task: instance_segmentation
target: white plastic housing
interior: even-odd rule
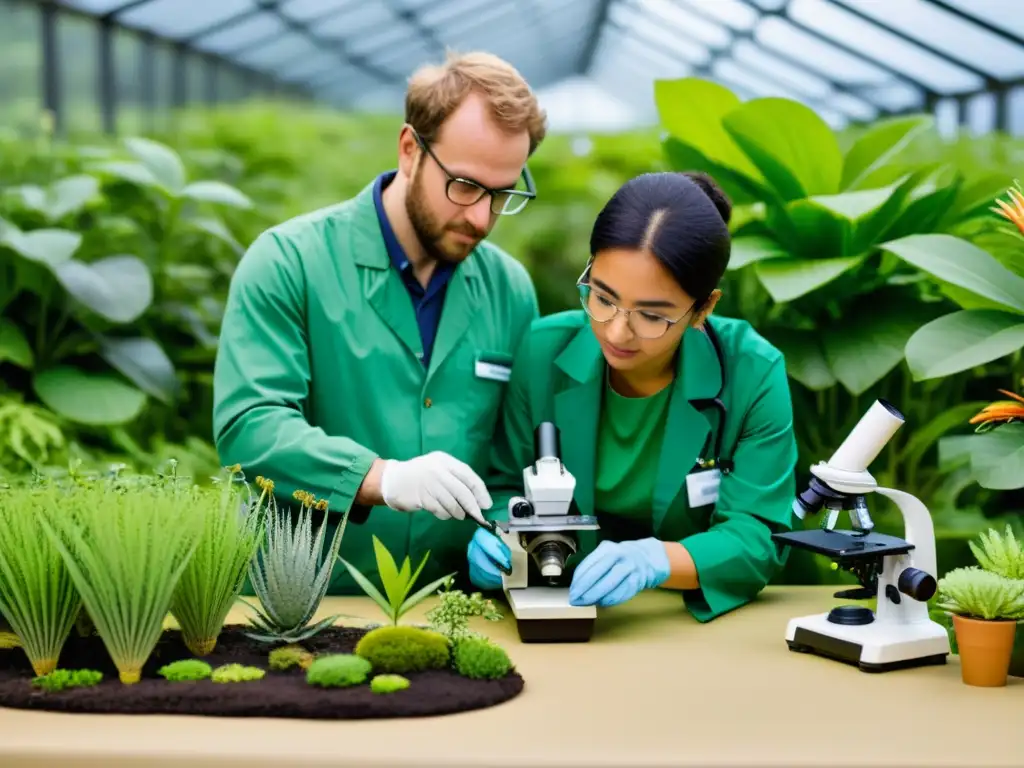
[[[827,463],[830,468],[854,473],[865,472],[893,436],[904,423],[904,419],[888,409],[881,401],[876,400],[832,456]]]
[[[574,492],[576,482],[574,476],[565,469],[558,458],[542,458],[531,467],[523,470],[525,497],[530,501],[537,516],[561,516],[568,515]]]

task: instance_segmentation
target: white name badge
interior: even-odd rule
[[[717,469],[692,472],[686,476],[688,499],[690,508],[696,508],[716,503],[718,499],[721,476],[721,471]]]
[[[479,378],[505,382],[509,381],[511,373],[511,367],[493,363],[478,360],[475,364],[475,375]]]

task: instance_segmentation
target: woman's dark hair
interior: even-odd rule
[[[710,175],[696,172],[659,172],[639,175],[622,186],[601,210],[593,227],[590,244],[591,255],[610,248],[645,250],[653,254],[668,270],[683,289],[697,300],[697,308],[705,303],[716,288],[727,267],[731,251],[731,238],[728,225],[731,215],[731,202]]]

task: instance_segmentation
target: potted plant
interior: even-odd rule
[[[991,528],[987,533],[981,534],[979,543],[969,542],[970,548],[980,568],[1010,579],[1024,579],[1024,542],[1015,534],[1012,526],[1007,524],[1003,534]],[[1009,669],[1009,675],[1024,677],[1024,632],[1019,630],[1024,621],[1019,621]]]
[[[983,687],[997,687],[1006,685],[1018,621],[1024,618],[1024,580],[1008,578],[978,566],[970,566],[951,570],[938,583],[938,607],[951,613],[961,665],[962,680],[967,685]]]

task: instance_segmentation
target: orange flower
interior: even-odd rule
[[[995,213],[1005,218],[1015,225],[1020,232],[1024,235],[1024,196],[1020,189],[1019,184],[1015,184],[1015,186],[1010,188],[1007,193],[1011,201],[1007,202],[1000,199],[996,199],[997,208],[994,207],[990,209]]]
[[[1005,390],[1000,389],[999,392],[1013,399],[1009,401],[996,401],[983,408],[980,412],[970,419],[969,423],[985,426],[992,426],[998,423],[1006,423],[1016,420],[1024,420],[1024,397]]]

